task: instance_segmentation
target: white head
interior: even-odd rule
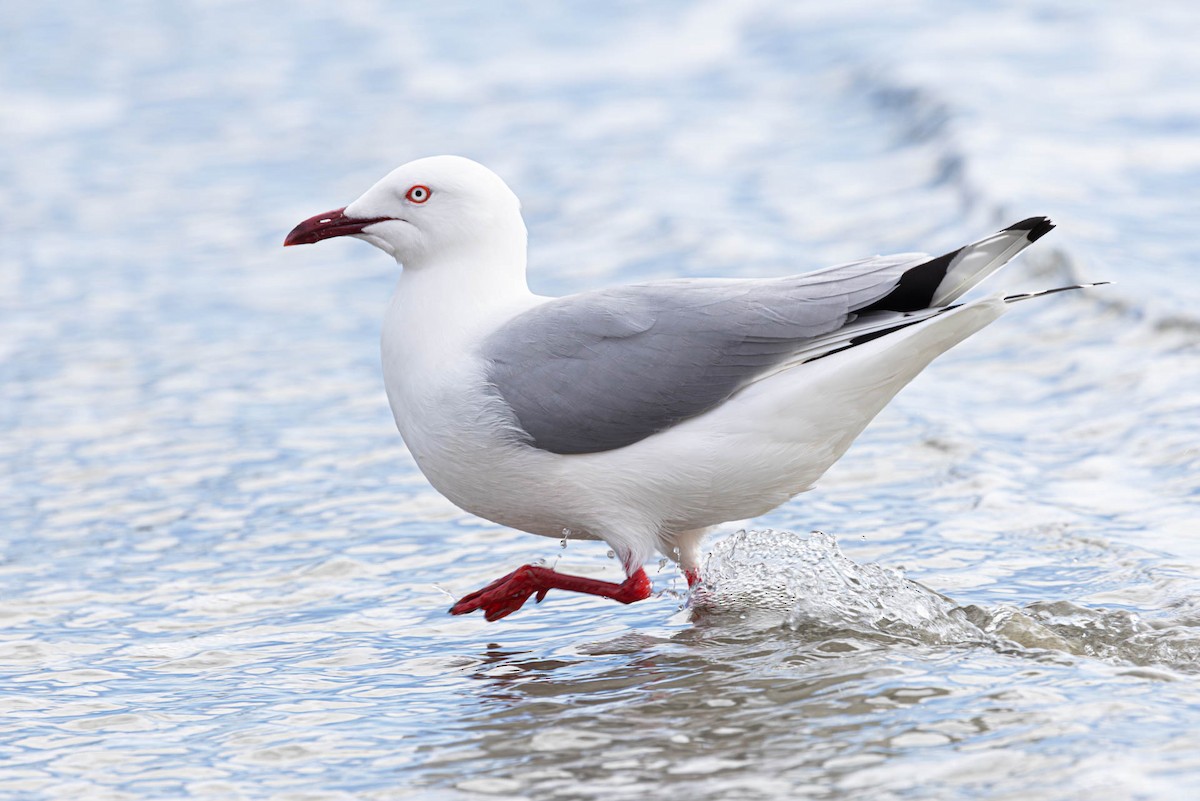
[[[526,233],[517,197],[497,175],[477,162],[458,156],[437,156],[414,160],[394,170],[348,206],[304,220],[289,233],[284,245],[306,244],[338,236],[353,236],[371,243],[392,256],[408,270],[432,267],[451,262],[476,261],[508,263],[524,271]]]

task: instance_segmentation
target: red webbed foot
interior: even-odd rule
[[[486,620],[491,621],[497,620],[517,610],[536,592],[538,603],[542,600],[549,588],[541,587],[530,572],[539,568],[526,565],[490,583],[481,589],[468,594],[457,601],[449,610],[452,615],[461,615],[482,609]]]
[[[651,594],[651,582],[641,567],[620,584],[558,573],[548,568],[526,565],[480,589],[463,597],[450,608],[450,613],[456,615],[465,614],[482,609],[486,620],[493,621],[505,617],[518,609],[536,592],[536,602],[541,601],[550,589],[559,589],[596,595],[613,599],[626,604],[645,599]]]
[[[700,570],[696,567],[684,569],[684,575],[686,579],[689,589],[694,588],[701,580]]]

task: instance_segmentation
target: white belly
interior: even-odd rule
[[[576,537],[600,537],[637,560],[648,558],[656,548],[669,550],[675,534],[760,515],[810,487],[840,456],[889,399],[938,354],[996,317],[1004,305],[981,303],[854,349],[841,356],[799,365],[744,389],[721,406],[626,447],[596,454],[560,455],[522,445],[515,419],[500,398],[486,391],[485,364],[473,355],[471,331],[455,342],[441,329],[438,341],[415,342],[411,326],[406,340],[384,326],[384,379],[396,422],[416,462],[434,487],[462,509],[503,525],[556,538],[567,528]]]

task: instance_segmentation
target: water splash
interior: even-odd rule
[[[774,530],[740,531],[716,543],[702,567],[703,582],[692,595],[693,612],[698,619],[719,620],[729,615],[759,627],[780,626],[817,636],[847,632],[873,639],[899,639],[940,645],[971,644],[1000,650],[1061,654],[1139,666],[1158,666],[1189,673],[1200,672],[1200,629],[1181,620],[1150,623],[1128,610],[1088,608],[1068,601],[1037,602],[1021,607],[1006,604],[990,608],[958,605],[954,600],[904,577],[900,572],[874,564],[860,564],[844,556],[834,537],[818,531],[807,537],[791,532]]]
[[[833,537],[818,531],[806,538],[792,532],[770,530],[742,531],[717,543],[702,567],[703,585],[693,598],[696,607],[735,612],[758,623],[781,624],[791,628],[825,628],[850,629],[863,634],[910,638],[932,643],[980,641],[987,638],[951,600],[904,577],[897,571],[872,564],[858,564],[844,555]]]

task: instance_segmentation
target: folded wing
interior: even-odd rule
[[[512,410],[530,446],[560,454],[594,453],[627,446],[715,407],[742,388],[770,373],[862,343],[939,314],[950,303],[1053,227],[1046,218],[1031,218],[974,244],[933,259],[923,254],[876,257],[796,276],[757,280],[684,280],[638,284],[553,299],[514,318],[482,343],[492,385]]]

